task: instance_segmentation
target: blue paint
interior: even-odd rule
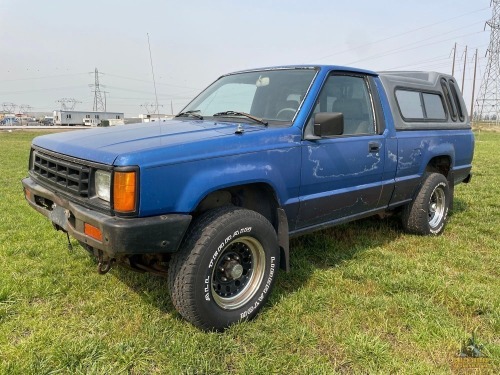
[[[271,117],[268,127],[243,117],[215,117],[200,112],[206,118],[182,117],[162,123],[151,123],[59,133],[35,138],[33,144],[44,149],[83,160],[110,166],[139,166],[140,173],[139,217],[176,213],[192,213],[203,199],[212,192],[235,186],[259,183],[267,185],[274,191],[279,204],[286,212],[293,231],[348,217],[355,218],[369,212],[376,212],[401,203],[411,198],[429,161],[435,156],[448,156],[451,161],[451,167],[463,180],[470,173],[474,144],[471,129],[449,130],[396,131],[393,110],[383,85],[375,72],[337,66],[301,66],[293,67],[268,68],[259,72],[263,77],[277,70],[295,70],[312,71],[310,80],[299,99],[299,107],[292,120],[283,122]],[[378,91],[380,114],[384,118],[385,128],[377,134],[335,137],[319,139],[306,139],[306,128],[320,99],[323,86],[331,74],[373,78],[374,85],[369,89]],[[378,152],[371,152],[369,148],[374,141],[378,146]],[[267,88],[264,79],[258,88],[264,93]]]

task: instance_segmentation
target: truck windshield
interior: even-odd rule
[[[222,121],[226,117],[230,117],[232,122],[235,118],[239,118],[243,121],[248,121],[248,114],[258,119],[263,123],[271,122],[282,123],[291,123],[295,116],[307,92],[316,73],[316,69],[280,69],[278,70],[265,70],[239,73],[223,76],[206,89],[187,106],[178,116],[187,118],[186,114],[195,114],[195,117],[204,119],[214,117]]]

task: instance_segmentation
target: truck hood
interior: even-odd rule
[[[112,164],[118,156],[167,146],[176,146],[215,138],[228,137],[234,137],[236,129],[240,124],[222,122],[204,121],[174,120],[165,122],[125,125],[107,128],[96,128],[64,132],[37,137],[33,140],[34,145],[59,153],[82,159],[105,164]],[[241,125],[246,133],[265,129],[260,126],[253,126],[246,124]]]

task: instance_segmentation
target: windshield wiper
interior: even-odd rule
[[[262,124],[266,126],[269,125],[267,124],[269,123],[262,119],[249,114],[244,112],[232,111],[223,111],[225,112],[220,112],[213,114],[214,117],[221,116],[231,117],[232,116],[242,116],[250,119],[258,123]]]
[[[179,113],[174,117],[194,117],[200,120],[203,120],[203,116],[202,116],[196,112],[200,112],[200,110],[190,110],[188,111]]]

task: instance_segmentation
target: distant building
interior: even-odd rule
[[[173,118],[174,117],[173,115],[159,114],[141,114],[140,113],[139,118],[142,122],[164,122]]]
[[[124,113],[112,112],[96,112],[73,111],[57,110],[53,112],[54,125],[78,125],[93,126],[97,126],[101,125],[102,120],[124,120]]]
[[[4,119],[5,118],[16,118],[16,115],[11,113],[2,112],[0,115],[0,120]]]

